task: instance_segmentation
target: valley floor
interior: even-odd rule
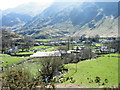
[[[116,53],[117,54],[110,54],[104,55],[95,59],[85,60],[87,61],[81,61],[76,64],[66,64],[65,67],[66,69],[67,67],[68,71],[64,76],[63,74],[63,79],[66,78],[73,78],[72,80],[70,79],[61,83],[57,83],[56,86],[58,88],[86,88],[88,87],[93,88],[110,87],[118,87],[118,60],[120,57],[120,55]],[[37,62],[35,63],[31,63],[37,60],[29,60],[32,62],[26,62],[23,64],[13,68],[19,68],[28,67],[30,71],[31,75],[36,76],[37,69],[39,66]],[[17,63],[19,63],[26,59],[28,59],[28,57],[24,58],[10,57],[3,57],[2,61],[4,61],[3,63],[3,67],[16,64]],[[98,82],[96,82],[97,77],[100,78],[99,84]]]

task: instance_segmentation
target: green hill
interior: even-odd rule
[[[89,87],[94,87],[92,88],[99,87],[113,87],[111,86],[117,87],[118,85],[118,54],[111,54],[110,56],[112,57],[109,57],[109,55],[106,55],[102,57],[96,58],[98,59],[93,59],[85,61],[82,61],[77,64],[71,64],[66,65],[65,67],[69,69],[68,72],[69,73],[66,73],[65,77],[72,77],[74,78],[72,79],[76,81],[73,83],[72,84],[75,84],[82,86]],[[95,82],[96,77],[100,77],[100,85],[97,85],[99,84]],[[67,84],[71,84],[72,83],[70,81],[69,79],[68,81],[64,82],[63,85]],[[76,70],[76,66],[77,65],[77,73]],[[104,82],[107,81],[109,82]],[[108,80],[105,80],[106,79]]]

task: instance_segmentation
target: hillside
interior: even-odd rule
[[[2,32],[1,36],[2,34],[2,40],[7,40],[5,41],[12,39],[13,40],[18,39],[22,38],[20,39],[24,38],[24,36],[16,34],[15,32],[10,31],[3,29],[1,30]]]
[[[118,18],[114,19],[114,17],[113,16],[109,16],[105,18],[104,18],[97,22],[93,21],[92,21],[89,23],[88,23],[82,27],[81,26],[80,30],[75,33],[74,36],[86,35],[88,37],[92,37],[96,35],[98,35],[104,37],[117,37],[118,35]]]
[[[45,4],[37,3],[30,2],[30,3],[23,4],[18,6],[14,8],[10,8],[5,10],[2,10],[2,17],[0,17],[0,21],[3,21],[1,22],[0,23],[2,26],[2,27],[7,28],[11,29],[9,28],[15,29],[20,27],[24,25],[28,22],[35,16],[39,14],[46,8],[50,5],[49,4]]]
[[[84,34],[86,34],[86,36],[94,36],[97,34],[104,37],[104,36],[108,37],[111,36],[115,36],[116,38],[118,31],[117,27],[118,25],[117,21],[118,19],[118,3],[116,2],[83,2],[85,3],[77,2],[56,2],[44,10],[43,11],[42,13],[34,17],[31,21],[27,23],[22,27],[18,29],[14,30],[18,33],[24,35],[28,35],[34,38],[39,38],[43,39],[48,38],[54,38],[72,35],[75,36],[80,36]]]
[[[9,27],[13,27],[17,25],[22,25],[23,23],[23,25],[31,19],[32,17],[28,15],[19,14],[15,13],[9,13],[9,14],[2,16],[2,21],[1,19],[2,23],[1,21],[3,27],[7,27],[5,26]]]
[[[69,69],[68,73],[66,73],[65,77],[73,77],[73,81],[76,80],[74,81],[76,82],[72,82],[72,80],[69,80],[63,83],[60,84],[65,85],[73,84],[82,86],[91,88],[95,88],[102,87],[100,88],[108,87],[112,87],[110,86],[117,87],[118,87],[118,62],[119,54],[111,54],[109,55],[105,55],[96,59],[93,59],[79,62],[78,64],[77,62],[77,72],[76,69],[76,64],[70,64],[66,65],[66,69],[67,68]],[[100,83],[97,83],[96,81],[96,77],[99,77],[100,79]]]
[[[12,49],[16,47],[14,46],[18,46],[18,48],[23,50],[28,48],[33,44],[34,40],[29,37],[17,34],[16,33],[5,29],[1,29],[1,33],[0,38],[2,38],[1,41],[3,43],[0,43],[0,49],[2,52],[3,54],[4,52],[7,53],[9,49]]]

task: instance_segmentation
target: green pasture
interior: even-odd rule
[[[104,44],[99,43],[95,43],[96,46],[102,46]]]
[[[53,39],[35,39],[35,41],[44,41],[44,42],[52,40]]]
[[[43,45],[39,46],[35,46],[30,49],[30,50],[39,49],[50,47],[51,46],[46,46]]]
[[[28,52],[23,52],[15,53],[11,53],[11,55],[25,55],[30,54],[34,54],[34,52],[32,51]]]
[[[7,54],[0,54],[1,55],[6,56],[10,56]]]
[[[3,62],[2,65],[3,67],[7,65],[7,66],[11,66],[12,65],[20,62],[30,57],[1,57],[1,61]]]
[[[109,87],[113,86],[117,87],[118,83],[118,57],[107,57],[107,54],[106,57],[98,57],[100,58],[84,61],[82,61],[77,64],[68,64],[64,66],[69,69],[65,76],[68,77],[73,77],[75,81],[74,85],[75,84],[76,84],[87,87]],[[101,79],[99,84],[97,83],[95,83],[95,81],[96,77],[100,77],[100,79]],[[71,84],[70,81],[67,81],[62,84]],[[108,81],[106,84],[105,79],[109,80]],[[116,55],[115,53],[114,55]]]

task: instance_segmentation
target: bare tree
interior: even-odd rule
[[[81,59],[84,59],[82,60],[87,59],[91,59],[94,55],[94,53],[93,53],[91,48],[83,48],[85,49],[81,50]]]
[[[41,76],[42,76],[42,79],[44,83],[50,83],[54,76],[58,75],[60,71],[62,71],[63,66],[63,62],[60,57],[56,57],[50,56],[51,57],[45,58],[42,60],[40,60],[40,65],[41,67],[39,71]]]

